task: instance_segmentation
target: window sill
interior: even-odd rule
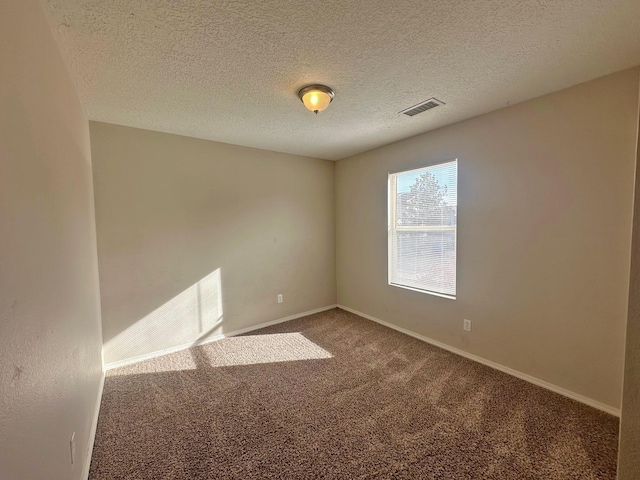
[[[394,283],[389,282],[388,285],[413,291],[427,294],[447,299],[456,300],[456,296],[441,293],[432,291],[420,289],[400,284]]]

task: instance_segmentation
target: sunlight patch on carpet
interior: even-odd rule
[[[178,372],[188,370],[195,370],[198,366],[189,350],[184,350],[173,353],[121,367],[112,369],[106,372],[106,377],[112,377],[130,375],[151,374],[169,372]]]
[[[260,335],[255,335],[232,337],[207,345],[202,348],[210,366],[215,367],[247,365],[305,360],[324,359],[333,358],[332,354],[314,343],[299,332],[287,333]]]
[[[168,372],[177,372],[189,370],[273,363],[308,360],[316,360],[333,358],[332,354],[319,346],[298,332],[288,333],[241,336],[222,339],[207,344],[141,361],[137,363],[116,368],[107,371],[107,376],[112,377],[129,375],[152,374]]]

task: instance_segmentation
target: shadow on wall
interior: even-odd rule
[[[168,349],[175,349],[193,344],[220,331],[223,320],[221,269],[218,268],[165,303],[114,337],[106,341],[103,348],[105,363],[110,363],[126,359],[132,359]]]

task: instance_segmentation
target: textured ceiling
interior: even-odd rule
[[[259,148],[330,159],[338,159],[511,104],[640,64],[640,0],[328,0],[317,2],[286,0],[41,0],[56,31],[90,119]],[[295,93],[308,83],[324,83],[335,89],[336,97],[328,109],[317,116],[305,109]],[[447,104],[411,118],[397,112],[431,97],[440,99]]]

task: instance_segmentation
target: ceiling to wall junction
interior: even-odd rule
[[[637,33],[640,22],[640,2],[636,0],[474,0],[413,0],[329,0],[321,2],[286,0],[147,0],[42,0],[74,77],[80,98],[90,119],[252,147],[335,160],[604,75],[640,64],[640,44]],[[309,83],[323,83],[335,89],[336,97],[328,109],[317,116],[305,109],[295,93]],[[397,112],[434,96],[447,104],[411,118]]]

